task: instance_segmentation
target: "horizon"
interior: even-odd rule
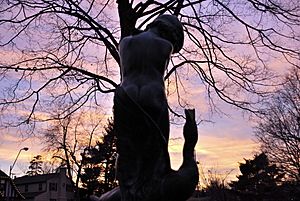
[[[200,163],[202,171],[203,172],[207,175],[208,171],[214,170],[217,174],[226,175],[230,172],[226,180],[227,181],[235,180],[240,173],[238,168],[240,163],[244,161],[244,159],[252,159],[255,154],[259,152],[259,144],[254,141],[253,129],[250,121],[246,119],[244,114],[240,111],[231,108],[229,116],[221,116],[217,115],[213,118],[214,122],[203,122],[198,125],[198,142],[196,146],[196,160]],[[43,147],[43,140],[35,136],[24,140],[17,136],[6,134],[0,136],[0,169],[9,175],[9,167],[13,162],[19,150],[24,147],[28,147],[29,151],[22,151],[14,167],[12,172],[17,176],[25,175],[30,161],[35,156],[39,154],[45,157],[45,152],[42,151]],[[180,167],[182,160],[182,153],[183,141],[182,130],[183,126],[182,124],[176,125],[172,124],[171,127],[169,145],[169,152],[171,159],[172,168],[176,170]],[[46,156],[45,160],[48,160],[52,157]]]

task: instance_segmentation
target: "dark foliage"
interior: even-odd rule
[[[87,189],[89,195],[94,194],[100,195],[112,189],[117,185],[115,180],[116,178],[115,167],[117,155],[116,150],[116,138],[113,126],[113,121],[109,120],[101,141],[97,141],[96,145],[92,147],[87,147],[83,155],[82,156],[83,158],[84,172],[81,176],[81,180],[83,184],[83,187]]]
[[[284,174],[280,172],[279,168],[275,164],[270,164],[267,156],[264,152],[258,155],[255,155],[254,159],[245,159],[245,163],[241,163],[239,167],[240,169],[241,175],[237,176],[238,180],[234,181],[229,184],[234,192],[244,201],[251,201],[274,200],[275,197],[272,195],[275,195],[279,185],[281,185]]]
[[[30,162],[30,166],[27,168],[29,169],[26,173],[27,175],[32,176],[42,174],[44,173],[42,165],[43,165],[42,155],[41,157],[41,155],[37,155],[35,156],[34,156],[32,160]]]

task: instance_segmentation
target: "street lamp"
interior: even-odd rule
[[[9,172],[9,176],[10,178],[12,174],[12,170],[20,154],[22,150],[27,151],[28,151],[29,148],[27,147],[22,147],[24,148],[20,149],[13,164],[13,165],[10,166]]]

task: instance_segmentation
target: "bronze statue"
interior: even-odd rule
[[[183,28],[177,17],[170,15],[161,15],[149,25],[145,31],[136,35],[123,38],[120,43],[119,52],[121,60],[121,84],[116,90],[114,100],[114,124],[117,137],[118,164],[117,175],[120,185],[121,186],[103,195],[99,200],[106,201],[183,201],[190,197],[198,182],[198,171],[196,163],[194,159],[194,148],[198,138],[197,127],[195,121],[195,110],[185,110],[186,117],[186,121],[183,132],[185,140],[183,151],[183,163],[178,171],[171,170],[168,150],[169,130],[169,119],[167,98],[165,93],[164,78],[164,73],[168,65],[169,60],[172,53],[179,52],[183,45]]]

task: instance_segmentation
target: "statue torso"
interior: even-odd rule
[[[121,72],[122,79],[121,86],[128,94],[132,98],[142,105],[145,104],[154,106],[162,102],[166,102],[164,83],[163,76],[169,61],[172,50],[172,46],[170,42],[161,38],[150,32],[144,32],[134,36],[125,37],[120,43]],[[147,103],[150,99],[153,103]]]

